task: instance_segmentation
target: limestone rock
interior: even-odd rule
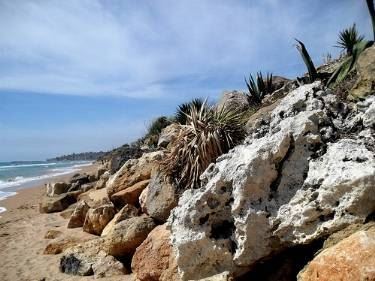
[[[50,255],[54,255],[62,253],[64,250],[68,248],[78,244],[78,243],[82,242],[82,240],[74,238],[75,237],[59,237],[50,242],[46,247],[43,253],[43,254]]]
[[[146,238],[151,231],[156,226],[153,220],[145,215],[140,217],[134,217],[120,222],[116,224],[111,232],[103,238],[104,242],[103,250],[107,253],[116,257],[131,254],[133,254],[136,249]]]
[[[334,131],[340,131],[347,119],[335,107],[335,96],[321,90],[320,82],[303,86],[288,94],[272,111],[267,124],[258,124],[254,129],[254,134],[248,137],[243,144],[218,158],[215,164],[211,164],[201,177],[202,187],[198,189],[185,191],[169,218],[171,229],[172,244],[175,252],[182,280],[205,278],[227,270],[239,277],[255,264],[288,247],[310,243],[315,240],[333,233],[353,223],[363,223],[369,215],[375,211],[375,163],[374,154],[359,133],[345,139],[335,139]]]
[[[74,211],[76,207],[77,203],[73,203],[75,204],[71,204],[68,208],[61,212],[60,211],[60,216],[64,218],[65,219],[70,219],[70,218]]]
[[[217,106],[218,110],[226,109],[229,110],[235,110],[244,111],[248,109],[250,105],[247,97],[246,93],[238,91],[225,91],[222,95],[219,101]]]
[[[64,182],[60,182],[52,183],[50,182],[46,184],[46,195],[50,197],[51,197],[65,193],[69,190],[70,186],[70,185]]]
[[[158,142],[157,146],[165,148],[176,139],[180,130],[179,125],[173,123],[173,124],[170,125],[163,129],[159,136]]]
[[[331,247],[318,254],[305,268],[298,276],[298,281],[337,281],[346,280],[350,281],[371,280],[375,280],[375,227],[373,227],[366,231],[359,231]]]
[[[235,280],[233,279],[228,271],[227,271],[220,273],[213,276],[212,276],[205,278],[197,280],[190,280],[193,281],[231,281]]]
[[[139,210],[135,207],[132,205],[128,205],[128,204],[124,206],[114,217],[106,226],[103,230],[101,235],[102,237],[107,235],[111,232],[113,231],[114,227],[118,222],[134,217],[138,216],[139,212]]]
[[[363,98],[371,94],[375,93],[375,80],[374,76],[375,70],[375,45],[363,51],[359,57],[357,62],[357,66],[356,66],[359,78],[351,92],[351,96],[355,98]]]
[[[48,213],[59,212],[64,210],[70,206],[68,205],[70,205],[76,202],[75,198],[69,194],[63,194],[53,197],[44,197],[43,196],[42,201],[39,205],[39,209],[40,213]]]
[[[147,193],[143,196],[142,200],[144,200],[142,210],[150,216],[156,220],[161,222],[165,222],[169,216],[170,212],[177,204],[177,195],[175,191],[176,189],[168,180],[168,179],[159,172],[153,175],[151,179],[150,183],[147,189]]]
[[[106,172],[107,172],[107,169],[104,167],[103,166],[99,167],[96,171],[95,176],[97,180],[101,178],[102,175]]]
[[[125,189],[118,192],[117,192],[111,196],[111,200],[115,205],[116,207],[120,208],[126,205],[126,204],[135,205],[133,206],[138,205],[139,201],[139,197],[142,191],[146,188],[150,181],[151,180],[143,180]]]
[[[141,158],[135,159],[131,159],[126,162],[115,174],[111,176],[106,185],[109,198],[115,193],[119,191],[123,190],[141,181],[145,180],[150,179],[152,171],[158,166],[158,162],[163,155],[163,151],[152,152],[143,154]]]
[[[102,230],[103,230],[110,220],[115,216],[116,212],[114,206],[111,204],[106,204],[99,207],[93,209],[89,209],[86,215],[85,222],[84,220],[83,230],[89,233],[91,233],[97,235],[101,235]]]
[[[149,192],[148,185],[141,193],[139,197],[139,204],[141,208],[142,212],[147,213],[146,206],[147,196]]]
[[[73,175],[71,179],[70,178],[70,182],[71,184],[76,183],[78,183],[80,185],[85,184],[90,182],[89,180],[89,176],[86,174],[78,174],[80,173]]]
[[[113,257],[107,254],[101,250],[103,240],[99,238],[82,243],[68,249],[64,253],[60,260],[60,271],[68,274],[85,276],[92,275],[99,278],[125,274],[127,272],[123,265]]]
[[[170,231],[166,229],[166,225],[161,225],[153,229],[147,237],[146,239],[136,250],[132,260],[132,272],[136,273],[136,278],[141,281],[159,281],[161,275],[169,266],[169,260],[172,249],[170,242]]]
[[[105,187],[108,180],[110,176],[110,175],[109,171],[105,171],[107,172],[103,173],[96,183],[95,185],[95,189],[101,189]]]
[[[68,223],[67,227],[70,228],[82,227],[85,221],[86,215],[88,211],[90,208],[87,203],[83,200],[79,202],[78,203],[72,214]]]
[[[85,200],[88,205],[92,208],[95,208],[105,204],[111,204],[111,202],[108,196],[106,189],[100,189],[98,190],[90,190],[87,192],[83,193],[79,195],[78,200]]]

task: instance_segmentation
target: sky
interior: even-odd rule
[[[196,97],[208,98],[215,102],[225,90],[245,89],[244,76],[261,71],[292,78],[305,72],[304,64],[294,46],[294,37],[304,42],[316,64],[321,63],[324,54],[338,55],[340,49],[334,48],[338,32],[355,22],[360,32],[370,39],[371,23],[364,0],[160,0],[63,0],[0,0],[0,161],[25,160],[41,160],[51,157],[75,152],[108,150],[136,139],[144,134],[151,120],[161,115],[172,115],[177,105]]]

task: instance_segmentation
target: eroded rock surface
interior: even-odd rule
[[[298,88],[290,93],[272,110],[268,122],[257,124],[243,145],[238,146],[212,164],[201,177],[203,186],[199,189],[186,191],[169,218],[172,235],[172,242],[182,280],[206,278],[227,270],[237,276],[247,271],[256,263],[286,248],[311,242],[343,228],[352,223],[363,223],[375,210],[375,162],[372,144],[374,140],[373,128],[356,125],[363,122],[364,113],[368,108],[361,111],[339,103],[329,91],[323,91],[319,82]]]
[[[69,220],[68,225],[67,227],[70,228],[82,227],[84,224],[86,216],[87,213],[90,208],[88,204],[83,200],[79,202],[78,202],[76,207],[73,212]]]
[[[99,207],[93,209],[89,209],[86,215],[85,222],[84,220],[83,230],[89,233],[97,235],[101,235],[102,232],[105,227],[112,219],[115,215],[116,214],[114,206],[111,204],[106,204]]]

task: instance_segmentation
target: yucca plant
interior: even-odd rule
[[[296,46],[297,50],[299,51],[306,66],[308,70],[309,76],[309,82],[311,83],[315,81],[318,77],[318,74],[315,67],[313,62],[304,44],[300,41],[296,39],[294,40],[296,40],[298,44]]]
[[[370,15],[372,21],[373,31],[373,39],[375,42],[375,8],[374,1],[372,0],[366,0],[366,1]]]
[[[164,173],[170,176],[175,182],[178,189],[183,190],[189,188],[199,187],[199,177],[211,163],[215,161],[217,157],[226,152],[242,141],[245,135],[244,127],[245,121],[243,114],[223,108],[218,110],[213,106],[208,106],[205,101],[200,108],[192,105],[186,115],[187,119],[186,125],[180,125],[180,132],[177,138],[173,143],[170,151],[161,163],[161,168]]]
[[[194,108],[198,110],[202,107],[202,105],[205,103],[203,99],[198,98],[194,99],[189,102],[184,103],[178,106],[177,110],[174,117],[175,121],[180,124],[185,125],[187,121],[187,117],[190,113],[190,111],[193,107]]]
[[[250,75],[248,81],[245,77],[245,82],[247,86],[249,92],[247,96],[248,96],[249,102],[251,104],[260,104],[265,95],[269,94],[273,92],[273,88],[272,79],[273,78],[272,74],[268,73],[267,74],[266,79],[264,79],[262,73],[258,72],[255,79],[250,73]]]
[[[364,36],[360,35],[359,34],[356,28],[356,24],[355,23],[350,27],[346,29],[345,29],[339,33],[339,41],[338,39],[337,44],[338,45],[334,46],[342,49],[345,50],[347,55],[350,56],[353,54],[353,50],[355,45],[364,39]]]

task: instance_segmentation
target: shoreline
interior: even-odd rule
[[[56,176],[52,176],[44,179],[39,180],[36,182],[15,187],[11,187],[2,189],[2,191],[7,192],[14,192],[15,194],[9,196],[3,199],[0,199],[0,218],[7,216],[6,214],[17,209],[26,204],[31,204],[37,199],[39,200],[42,196],[45,190],[45,186],[48,182],[55,181],[55,182],[62,181],[67,181],[76,173],[91,173],[96,170],[99,164],[93,162],[89,165],[80,167],[75,170],[65,174]]]

